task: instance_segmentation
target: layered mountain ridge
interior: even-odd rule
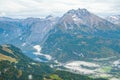
[[[53,67],[63,69],[73,72],[82,73],[82,74],[87,72],[85,71],[87,71],[91,72],[88,74],[91,74],[97,77],[97,76],[101,76],[101,74],[107,75],[107,77],[111,78],[112,76],[116,78],[116,77],[120,76],[118,75],[120,69],[119,67],[120,61],[119,63],[120,53],[120,25],[102,18],[90,12],[86,9],[78,9],[76,10],[72,9],[67,12],[61,17],[57,17],[57,18],[50,15],[45,18],[39,19],[41,18],[37,18],[17,19],[13,19],[4,17],[0,18],[0,44],[12,44],[22,49],[26,55],[36,60],[46,62],[47,61]],[[96,66],[90,66],[85,64],[91,64]],[[72,69],[74,68],[72,66],[76,67],[76,69]],[[73,63],[75,62],[76,64]],[[58,65],[53,65],[56,64]]]
[[[84,74],[92,74],[95,76],[103,74],[109,76],[115,76],[116,73],[119,73],[119,69],[120,47],[120,35],[119,37],[120,29],[119,25],[117,25],[99,17],[90,12],[85,9],[79,9],[77,10],[71,10],[69,11],[61,17],[58,23],[56,23],[55,27],[49,32],[48,37],[45,41],[44,44],[41,45],[42,47],[41,53],[48,54],[52,56],[53,61],[57,60],[58,62],[58,67],[62,68],[60,67],[63,66],[68,69],[68,70]],[[105,71],[102,69],[106,67],[109,68],[109,71]],[[116,66],[113,64],[117,61],[118,62],[117,66]],[[86,64],[96,65],[95,66],[91,66]],[[103,70],[103,72],[102,72],[98,70]]]
[[[82,9],[78,8],[80,9],[74,10],[75,9],[70,10],[63,15],[62,17],[58,18],[56,18],[50,15],[43,19],[37,18],[18,19],[14,19],[5,17],[1,17],[0,20],[0,36],[1,40],[0,43],[2,44],[9,43],[17,46],[21,48],[26,53],[29,53],[34,51],[34,48],[32,48],[36,45],[44,45],[45,41],[48,39],[49,35],[54,33],[59,30],[63,32],[61,33],[68,33],[70,37],[71,36],[77,36],[82,35],[82,34],[86,36],[87,35],[106,37],[113,38],[111,37],[118,38],[120,37],[118,34],[120,33],[119,28],[119,26],[107,21],[107,20],[101,18],[92,13],[91,13],[86,9]],[[30,54],[26,54],[28,55]]]

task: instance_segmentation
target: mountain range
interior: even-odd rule
[[[90,12],[86,9],[78,9],[76,10],[72,9],[67,12],[61,17],[54,17],[50,15],[45,18],[36,18],[18,19],[14,19],[5,17],[1,17],[0,20],[0,44],[11,44],[16,46],[22,49],[23,53],[33,59],[37,61],[48,62],[50,66],[54,68],[66,70],[72,72],[85,74],[97,76],[102,77],[110,77],[119,78],[120,64],[120,59],[119,61],[120,55],[120,27],[119,20],[120,22],[119,16],[113,16],[107,17],[104,19]],[[86,64],[94,65],[95,66],[90,66]],[[73,68],[76,67],[76,69]]]

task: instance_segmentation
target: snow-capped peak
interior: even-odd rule
[[[79,9],[75,10],[73,9],[68,11],[67,14],[72,14],[81,15],[85,15],[89,14],[89,11],[88,10],[83,8],[84,9],[77,8]]]
[[[74,21],[78,21],[80,19],[77,17],[78,16],[74,14],[72,17]]]

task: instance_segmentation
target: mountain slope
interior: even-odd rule
[[[99,80],[99,77],[98,79],[94,79],[83,75],[68,73],[70,72],[60,71],[58,70],[56,71],[50,68],[50,67],[43,63],[39,63],[32,60],[26,56],[22,54],[21,50],[16,47],[15,47],[11,45],[4,45],[0,46],[0,80],[9,80],[7,79],[12,80],[84,80],[82,79],[87,80]],[[100,79],[103,80],[108,80],[106,79]]]
[[[33,55],[34,49],[33,47],[36,45],[40,45],[41,47],[45,42],[47,38],[48,40],[49,35],[55,33],[57,30],[59,33],[59,30],[62,31],[60,34],[66,33],[72,35],[81,35],[81,34],[85,35],[106,37],[113,38],[120,38],[120,35],[117,35],[120,33],[119,29],[120,27],[106,20],[101,18],[90,12],[85,9],[80,9],[76,10],[71,10],[66,13],[60,18],[57,17],[57,18],[50,15],[43,19],[37,18],[18,19],[13,19],[5,17],[1,17],[0,20],[0,35],[1,41],[0,39],[0,44],[12,44],[22,49],[25,54],[30,57],[34,58],[37,56]]]
[[[116,43],[119,43],[119,40],[116,39],[116,40],[105,39],[100,37],[86,36],[81,35],[73,36],[72,34],[72,36],[68,34],[61,34],[57,33],[53,35],[52,35],[47,39],[45,44],[44,45],[42,50],[44,51],[41,53],[46,53],[53,56],[55,58],[59,60],[62,60],[64,63],[67,59],[72,60],[70,59],[74,60],[78,60],[82,58],[82,59],[95,58],[99,58],[110,57],[120,55],[119,53],[120,53],[119,49],[120,45]]]
[[[114,23],[108,22],[108,21],[97,16],[85,9],[79,9],[75,10],[70,10],[66,13],[63,15],[58,24],[59,28],[60,28],[71,31],[76,30],[80,30],[78,31],[84,32],[89,34],[90,33],[94,33],[100,31],[106,31],[113,30],[117,30],[118,27],[113,24]]]
[[[43,74],[47,74],[46,75],[52,72],[52,71],[49,66],[46,65],[41,63],[41,64],[37,62],[34,61],[23,54],[20,49],[17,48],[11,45],[3,45],[1,46],[0,47],[0,55],[3,55],[1,56],[0,57],[0,72],[1,74],[0,79],[3,80],[22,80],[20,79],[24,80],[26,79],[28,80],[29,76],[31,75],[34,79],[39,80],[41,77],[41,79],[43,78]]]
[[[20,19],[16,19],[1,17],[0,20],[0,38],[2,38],[2,41],[1,39],[0,43],[11,43],[16,45],[16,43],[20,46],[26,46],[24,45],[26,44],[22,45],[24,44],[22,43],[26,43],[27,46],[27,42],[30,46],[31,43],[31,45],[36,44],[41,42],[52,27],[55,23],[57,20],[57,18],[54,18],[54,17],[50,19],[51,18],[46,18],[42,19],[38,18],[34,18]],[[12,37],[9,37],[10,36]],[[8,38],[10,39],[7,39]]]
[[[57,20],[59,18],[52,17],[52,15],[50,19],[50,17],[43,18],[45,19],[35,18],[19,19],[15,19],[3,17],[0,18],[0,35],[1,41],[0,39],[0,44],[12,44],[22,49],[26,54],[27,55],[30,57],[31,57],[35,56],[32,54],[33,49],[34,51],[33,46],[37,44],[40,44],[45,41],[43,40],[45,39],[47,34],[49,31],[53,26]],[[27,54],[28,53],[30,54]]]
[[[0,18],[0,44],[9,43],[13,44],[17,46],[23,50],[27,55],[32,57],[33,59],[37,57],[32,54],[38,54],[37,59],[47,58],[50,57],[49,62],[50,66],[54,68],[65,70],[75,73],[87,74],[91,76],[100,77],[106,77],[110,78],[115,77],[119,78],[120,64],[119,60],[120,56],[120,26],[101,18],[90,12],[85,9],[79,9],[77,10],[71,10],[66,13],[60,18],[54,18],[51,16],[49,16],[43,19],[36,18],[18,19],[4,18]],[[6,79],[6,76],[6,75],[10,75],[10,73],[13,69],[15,73],[20,73],[21,76],[19,79],[28,79],[29,75],[31,79],[31,76],[35,78],[35,80],[44,79],[55,79],[57,78],[58,80],[65,79],[71,80],[74,79],[79,80],[78,76],[79,78],[83,77],[86,80],[88,80],[92,78],[86,76],[73,74],[68,72],[62,71],[64,72],[55,71],[45,64],[36,62],[23,55],[21,51],[17,48],[13,46],[9,45],[2,45],[4,46],[0,46],[0,56],[1,65],[2,65],[1,69],[3,76],[1,77]],[[7,66],[11,66],[10,71],[8,71],[9,74],[6,73],[6,68]],[[11,78],[12,79],[14,75],[16,80],[18,77],[13,73],[12,73],[13,75],[7,77]],[[60,73],[66,74],[68,75],[63,75]],[[6,65],[6,66],[4,70],[4,65]],[[22,71],[23,75],[21,75]]]
[[[118,50],[120,45],[116,43],[119,43],[119,38],[120,36],[118,34],[120,31],[119,27],[89,12],[85,9],[79,9],[77,10],[71,10],[66,13],[55,26],[55,28],[50,31],[48,37],[43,45],[43,53],[49,54],[53,56],[56,59],[61,60],[65,62],[67,59],[72,60],[78,60],[82,58],[84,59],[87,58],[96,58],[109,57],[119,55],[119,53],[120,51]],[[77,21],[74,21],[74,18],[71,16],[74,16],[75,14],[78,19]],[[115,39],[112,39],[113,38]],[[114,48],[115,47],[117,48]]]
[[[120,69],[119,67],[120,61],[119,63],[120,53],[120,37],[119,35],[120,31],[119,26],[114,25],[114,24],[96,16],[89,12],[83,9],[80,9],[76,10],[68,11],[60,20],[55,26],[49,33],[48,37],[42,46],[42,50],[41,53],[46,54],[48,54],[52,56],[53,61],[57,60],[59,68],[61,68],[61,66],[66,68],[70,71],[72,72],[76,72],[84,74],[88,74],[90,72],[89,74],[92,74],[95,76],[100,76],[103,74],[105,74],[107,78],[108,77],[112,78],[113,76],[116,77],[116,75],[119,76],[119,74],[118,74]],[[75,21],[73,21],[74,18],[70,17],[73,15],[77,15],[77,18],[80,19],[80,23],[79,20]],[[115,68],[114,62],[117,61],[118,63],[116,67]],[[89,66],[92,65],[93,65],[94,64],[99,66]],[[88,66],[87,64],[91,63]],[[95,17],[95,21],[94,19]],[[107,66],[107,70],[106,68]]]

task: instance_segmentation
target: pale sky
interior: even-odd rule
[[[52,15],[56,16],[60,16],[62,15],[69,10],[72,9],[85,8],[89,10],[87,11],[91,11],[91,12],[96,14],[100,16],[118,15],[120,15],[120,0],[0,0],[0,16],[16,18],[20,18],[33,17],[44,17],[51,14]]]

